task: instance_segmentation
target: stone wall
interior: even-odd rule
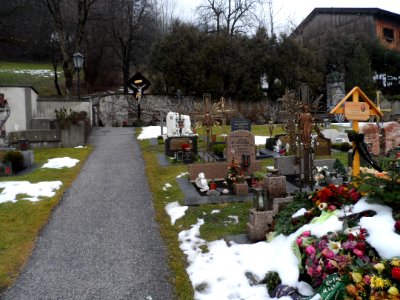
[[[77,124],[72,124],[61,129],[37,130],[31,130],[12,132],[8,134],[8,141],[10,146],[18,148],[20,138],[21,139],[28,140],[30,149],[41,148],[75,147],[84,145],[88,136],[88,131],[90,127],[83,122],[81,122]]]
[[[136,100],[132,95],[116,94],[102,95],[95,100],[94,99],[96,113],[95,124],[111,127],[112,126],[122,126],[125,120],[130,126],[137,122],[138,105]],[[155,125],[160,123],[161,115],[164,120],[169,111],[179,112],[180,108],[179,107],[180,104],[177,98],[169,96],[151,95],[144,95],[140,103],[141,118],[141,122],[146,125]],[[194,97],[183,97],[181,111],[186,114],[193,109]]]

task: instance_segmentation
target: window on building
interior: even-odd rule
[[[393,42],[394,40],[394,30],[392,29],[387,28],[383,28],[383,33],[384,39],[388,42]]]

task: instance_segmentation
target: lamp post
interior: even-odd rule
[[[78,86],[77,90],[78,94],[78,99],[80,99],[80,71],[83,66],[84,61],[84,57],[81,53],[77,52],[73,54],[73,63],[76,70],[77,68],[78,74]]]

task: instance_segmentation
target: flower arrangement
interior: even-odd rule
[[[320,210],[328,210],[332,211],[340,208],[344,205],[348,204],[349,205],[357,203],[360,198],[361,198],[361,194],[355,190],[355,188],[350,189],[347,185],[343,185],[337,186],[330,184],[318,191],[312,193],[309,197],[315,204]]]
[[[349,230],[329,234],[319,238],[312,236],[308,230],[296,239],[296,243],[299,247],[304,268],[303,273],[311,279],[309,281],[314,288],[320,288],[319,292],[323,298],[325,288],[324,281],[329,279],[334,274],[338,275],[338,280],[343,288],[337,289],[336,293],[342,293],[342,298],[334,298],[337,299],[355,299],[359,300],[368,299],[400,299],[400,258],[393,258],[390,260],[380,260],[375,250],[365,241],[368,234],[366,230],[362,228],[354,228]]]
[[[228,185],[228,186],[232,186],[234,182],[235,183],[243,183],[245,182],[245,178],[242,170],[238,163],[233,159],[232,160],[228,167],[227,168],[227,174],[226,178],[225,178]]]

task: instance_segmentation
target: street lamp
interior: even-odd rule
[[[77,68],[78,74],[78,90],[77,88],[78,95],[78,99],[80,99],[80,71],[83,66],[84,61],[84,57],[81,53],[77,52],[73,54],[73,63],[76,70]]]

